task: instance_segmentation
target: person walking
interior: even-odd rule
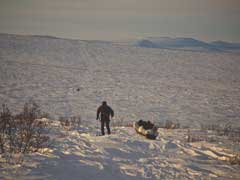
[[[97,116],[96,120],[99,120],[99,116],[100,114],[101,130],[102,135],[105,135],[104,129],[105,123],[106,125],[106,126],[108,134],[111,134],[110,127],[110,115],[112,119],[114,116],[114,112],[110,106],[108,106],[106,101],[103,101],[101,106],[99,108],[98,106],[97,112]]]

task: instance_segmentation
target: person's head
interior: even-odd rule
[[[107,104],[106,100],[105,102],[104,100],[102,103],[103,106],[106,106]]]

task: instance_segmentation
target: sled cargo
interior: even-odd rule
[[[140,120],[136,122],[134,122],[133,126],[137,133],[144,136],[149,139],[155,140],[158,135],[158,128],[153,124],[149,121],[146,121]]]

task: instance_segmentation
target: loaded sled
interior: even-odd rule
[[[149,139],[155,140],[158,135],[158,131],[157,131],[158,129],[154,124],[149,121],[146,121],[140,120],[136,122],[134,122],[133,126],[137,133],[142,135]]]

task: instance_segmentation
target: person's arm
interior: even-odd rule
[[[99,115],[101,111],[101,107],[100,106],[97,110],[97,115],[96,120],[100,119],[99,118]]]
[[[113,112],[112,108],[110,108],[111,117],[114,117],[114,110]]]

